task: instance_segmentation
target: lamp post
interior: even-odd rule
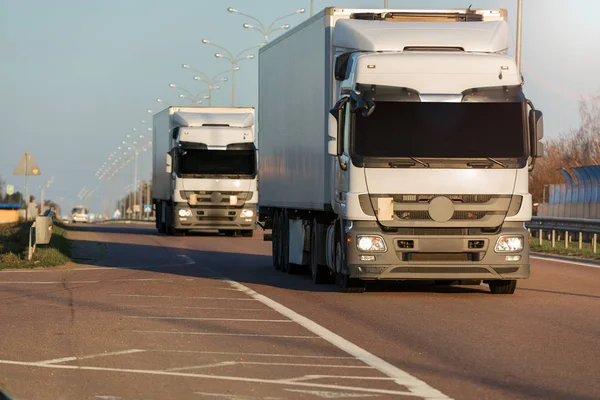
[[[255,30],[259,32],[263,35],[265,43],[269,41],[269,36],[274,32],[280,30],[286,30],[290,28],[289,24],[278,26],[275,25],[277,21],[299,14],[303,14],[306,10],[303,8],[297,10],[292,13],[279,17],[275,19],[267,26],[258,19],[248,14],[241,12],[234,8],[230,7],[226,10],[231,13],[236,13],[251,19],[256,22],[257,22],[258,26],[255,26],[251,24],[245,23],[242,26],[247,29],[251,29]],[[312,10],[312,4],[311,7]]]
[[[40,197],[40,213],[42,213],[43,215],[44,209],[44,205],[45,189],[46,189],[53,183],[54,179],[54,177],[49,178],[44,184],[40,185],[41,196]]]
[[[222,75],[226,73],[232,72],[232,70],[225,70],[220,72],[216,74],[212,77],[210,77],[203,72],[199,70],[188,64],[182,64],[182,68],[191,70],[199,74],[201,76],[194,76],[194,80],[203,82],[207,85],[208,91],[208,96],[209,106],[213,105],[212,104],[212,90],[215,89],[215,90],[220,88],[219,82],[223,83],[228,81],[228,77],[224,77],[218,78]],[[238,69],[240,67],[235,67]]]
[[[239,69],[236,65],[240,62],[247,59],[253,59],[256,57],[252,54],[244,54],[253,49],[260,47],[265,44],[265,43],[247,48],[241,51],[234,56],[229,50],[206,39],[203,39],[202,42],[204,44],[213,46],[224,51],[225,54],[219,53],[215,53],[215,57],[218,58],[224,59],[230,62],[232,66],[231,72],[232,76],[232,106],[235,106],[235,83],[236,73]]]
[[[184,94],[179,94],[178,98],[186,99],[190,100],[192,104],[198,105],[202,103],[204,99],[209,99],[210,96],[200,96],[203,94],[209,92],[209,90],[202,91],[197,94],[193,94],[192,92],[180,87],[173,83],[169,83],[169,87],[174,88],[180,90]],[[213,89],[218,89],[221,87],[217,84]]]
[[[134,154],[133,153],[134,159],[134,167],[133,165],[134,172],[132,184],[133,198],[133,214],[134,218],[136,213],[135,208],[137,204],[137,198],[136,194],[137,186],[138,162],[138,157],[140,152],[140,148],[138,146],[138,142],[136,141],[131,142],[123,141],[122,140],[122,144],[128,146],[128,149],[132,149]],[[127,135],[128,139],[132,135]],[[143,138],[143,135],[140,135],[140,138]]]

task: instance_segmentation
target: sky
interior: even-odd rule
[[[29,151],[43,174],[30,178],[29,191],[39,199],[41,185],[52,178],[53,182],[46,190],[46,197],[60,202],[65,210],[79,203],[78,194],[83,188],[96,189],[90,200],[91,212],[101,212],[102,203],[113,199],[132,182],[133,172],[129,165],[109,181],[99,181],[94,174],[129,134],[146,135],[139,140],[142,145],[147,140],[151,117],[147,110],[158,111],[165,106],[155,101],[158,97],[169,103],[190,104],[177,97],[182,92],[168,86],[171,82],[196,94],[206,87],[193,79],[195,73],[180,66],[186,62],[211,76],[231,67],[228,61],[213,57],[218,49],[201,43],[205,38],[236,53],[264,41],[259,32],[243,28],[242,24],[256,22],[226,9],[233,7],[268,24],[274,19],[304,7],[308,12],[283,19],[279,23],[295,26],[309,17],[309,0],[97,0],[0,0],[0,177],[24,193],[24,177],[12,174],[25,151]],[[600,94],[600,25],[596,22],[600,11],[600,0],[574,0],[568,3],[557,0],[524,0],[523,45],[522,59],[526,94],[544,114],[546,137],[557,137],[579,127],[578,100]],[[513,38],[516,25],[516,0],[389,0],[389,6],[397,8],[508,8]],[[257,59],[241,61],[235,88],[237,106],[257,106]],[[314,0],[315,12],[331,5],[343,7],[382,7],[384,0]],[[231,105],[231,82],[225,82],[221,89],[213,92],[212,105]],[[146,151],[139,158],[140,178],[149,177],[150,154]]]

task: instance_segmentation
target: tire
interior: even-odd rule
[[[331,276],[328,267],[318,264],[318,254],[317,250],[318,244],[318,224],[316,219],[312,221],[311,230],[310,247],[311,251],[310,256],[310,266],[312,282],[315,284],[322,284],[327,283],[331,281]]]
[[[490,288],[491,294],[513,294],[516,289],[517,280],[494,280],[488,282]]]
[[[273,222],[272,233],[272,257],[273,267],[277,270],[281,270],[280,257],[280,238],[279,215],[279,210],[274,210],[272,217]]]
[[[241,233],[242,237],[253,237],[254,230],[242,230]]]
[[[346,269],[345,264],[346,262],[344,254],[344,249],[341,238],[341,232],[336,234],[335,253],[336,275],[335,279],[337,284],[344,293],[362,293],[366,290],[365,281],[355,278],[351,278],[345,271]]]

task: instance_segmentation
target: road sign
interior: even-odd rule
[[[135,213],[139,213],[141,210],[141,206],[137,204],[135,205],[134,206],[134,211]]]
[[[127,214],[131,214],[132,212],[131,208],[128,208],[126,211]]]
[[[7,185],[6,188],[6,194],[10,196],[14,194],[14,185]]]
[[[14,172],[15,175],[22,175],[26,176],[33,175],[39,175],[40,171],[35,161],[29,152],[26,152],[20,161]]]
[[[145,205],[144,206],[144,213],[151,213],[152,211],[152,205],[147,204]]]

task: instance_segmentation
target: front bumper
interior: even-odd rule
[[[174,211],[174,228],[180,230],[205,229],[234,230],[254,230],[256,226],[256,204],[246,204],[242,207],[222,206],[210,206],[192,207],[185,203],[176,204]],[[242,210],[252,210],[253,214],[251,218],[240,217]],[[192,216],[182,217],[178,214],[181,209],[191,210]]]
[[[348,271],[351,277],[363,279],[406,280],[414,279],[425,280],[507,280],[528,278],[530,274],[528,239],[529,235],[522,223],[505,223],[501,231],[495,234],[471,235],[407,235],[382,232],[377,222],[353,222],[351,229],[347,233],[347,246],[346,250]],[[380,235],[386,243],[387,251],[379,253],[359,251],[356,246],[357,235]],[[524,249],[518,252],[496,253],[494,249],[497,239],[503,235],[522,235],[524,239]],[[413,248],[400,248],[398,240],[413,241]],[[360,256],[374,256],[375,260],[363,260]],[[480,247],[472,249],[473,241]],[[506,260],[509,255],[514,261]]]

